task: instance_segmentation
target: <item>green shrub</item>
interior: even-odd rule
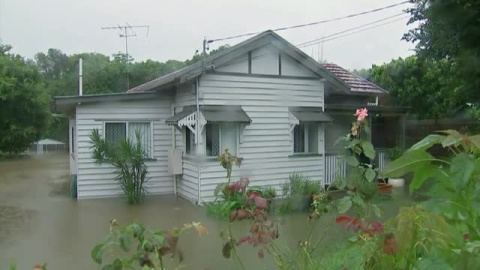
[[[283,214],[300,211],[304,211],[309,210],[312,202],[312,196],[315,194],[319,194],[324,192],[321,186],[320,182],[315,182],[311,181],[306,177],[298,173],[294,173],[289,176],[289,182],[282,184],[282,190],[283,200],[280,204],[278,208],[279,213]]]
[[[140,142],[140,136],[137,132],[136,136],[137,138],[135,143],[127,139],[122,140],[116,143],[111,142],[101,137],[98,131],[95,128],[90,136],[91,142],[92,140],[93,157],[97,165],[105,163],[110,164],[116,168],[116,177],[126,197],[129,204],[136,204],[141,203],[146,192],[144,185],[147,180],[147,176],[148,172],[145,163],[146,156]]]

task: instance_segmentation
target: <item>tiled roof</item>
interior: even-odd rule
[[[369,81],[356,75],[341,67],[335,64],[331,63],[326,63],[322,65],[329,71],[334,74],[337,78],[341,80],[349,86],[351,92],[362,93],[384,94],[388,94],[388,92],[380,87]]]

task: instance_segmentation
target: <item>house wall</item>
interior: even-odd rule
[[[77,173],[77,164],[76,157],[78,149],[77,142],[77,136],[75,136],[76,132],[77,132],[76,125],[75,112],[69,119],[69,140],[68,138],[69,144],[69,151],[70,171],[70,175],[76,175]],[[74,134],[72,135],[72,130]],[[73,140],[73,145],[72,142],[72,138]]]
[[[162,99],[148,100],[139,100],[119,102],[110,102],[86,104],[81,104],[77,106],[76,114],[77,134],[77,170],[78,198],[102,197],[119,195],[123,193],[114,177],[115,177],[114,168],[107,164],[97,166],[92,157],[91,141],[89,137],[93,129],[97,129],[103,133],[103,125],[105,121],[152,121],[153,125],[153,156],[154,160],[146,162],[149,174],[149,180],[146,184],[149,194],[173,194],[174,189],[173,184],[173,176],[168,174],[168,150],[172,148],[172,139],[171,128],[165,124],[165,119],[171,116],[171,98],[165,95]]]
[[[185,137],[184,135],[185,131],[180,131],[173,127],[173,131],[175,134],[175,148],[183,150],[183,174],[177,177],[177,191],[180,196],[192,202],[196,203],[198,200],[198,179],[199,175],[198,170],[198,164],[191,159],[188,159],[185,154]],[[182,111],[184,106],[196,105],[196,99],[195,86],[193,82],[189,82],[178,86],[173,99],[173,108],[175,113],[178,113]]]
[[[244,159],[242,167],[233,169],[233,179],[237,180],[241,177],[248,177],[251,181],[251,185],[268,186],[273,186],[280,192],[280,184],[287,182],[289,175],[294,172],[302,173],[314,181],[323,181],[323,156],[293,156],[293,144],[291,140],[288,121],[289,117],[288,108],[296,106],[323,107],[323,83],[320,79],[288,78],[265,76],[243,76],[212,74],[206,74],[200,81],[201,104],[210,105],[240,105],[253,121],[245,128],[238,155]],[[226,181],[226,172],[216,160],[203,162],[200,167],[201,195],[201,201],[210,201],[214,199],[213,193],[216,186]],[[323,125],[319,129],[319,145],[323,150]]]

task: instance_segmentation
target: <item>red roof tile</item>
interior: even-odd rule
[[[341,67],[335,64],[331,63],[326,63],[322,65],[326,68],[326,69],[332,73],[339,79],[345,83],[350,87],[350,92],[365,93],[384,94],[388,94],[388,92],[380,87],[369,81],[356,75]]]

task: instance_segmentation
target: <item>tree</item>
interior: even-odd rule
[[[30,64],[21,56],[10,53],[11,46],[0,44],[0,152],[13,153],[18,153],[27,149],[29,145],[39,139],[47,124],[48,118],[48,99],[41,76],[36,67]]]
[[[465,97],[459,94],[463,82],[455,76],[456,70],[456,64],[445,59],[437,60],[430,60],[420,59],[414,56],[411,56],[404,59],[400,58],[379,66],[373,64],[369,80],[388,90],[400,105],[411,107],[411,112],[415,113],[424,118],[437,118],[446,116],[451,112],[466,102]]]
[[[455,71],[451,73],[451,76],[457,76],[464,81],[456,94],[461,96],[470,101],[478,101],[480,98],[480,77],[480,26],[479,22],[480,14],[480,1],[476,0],[410,0],[415,6],[407,11],[412,15],[408,24],[417,24],[419,25],[404,35],[404,39],[416,43],[416,51],[419,58],[423,59],[446,60],[450,62]]]

